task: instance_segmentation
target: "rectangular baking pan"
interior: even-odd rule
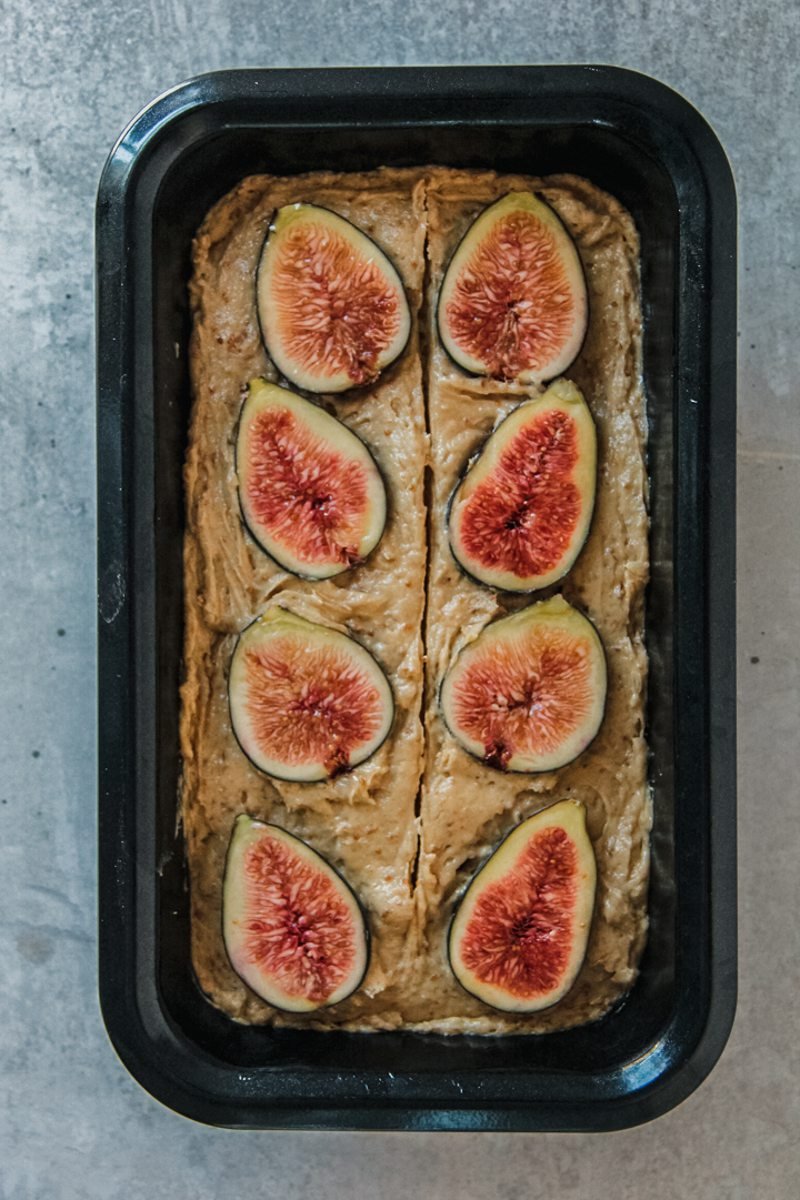
[[[673,1107],[706,1076],[726,1043],[735,1007],[734,437],[735,433],[735,192],[727,160],[711,129],[686,100],[647,77],[612,67],[576,67],[236,71],[202,76],[162,96],[135,118],[113,150],[102,175],[97,206],[97,318],[99,563],[99,970],[103,1016],[118,1054],[140,1083],[167,1106],[203,1122],[237,1127],[480,1130],[607,1130],[643,1122]],[[645,382],[648,400],[652,579],[647,595],[647,636],[651,667],[647,723],[654,804],[649,939],[639,979],[624,1004],[597,1023],[567,1032],[530,1038],[303,1032],[237,1025],[207,1003],[193,978],[189,949],[187,874],[177,817],[178,707],[182,638],[182,467],[189,411],[187,286],[192,235],[209,206],[246,174],[430,163],[533,173],[576,172],[611,192],[632,212],[641,234]]]

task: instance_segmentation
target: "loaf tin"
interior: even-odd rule
[[[645,1122],[678,1104],[708,1074],[726,1042],[735,1009],[735,815],[734,540],[736,201],[728,161],[708,124],[684,98],[644,75],[604,66],[232,71],[201,76],[159,97],[135,118],[119,139],[102,173],[96,212],[99,687],[99,987],[104,1020],[117,1053],[137,1080],[162,1103],[199,1121],[231,1127],[432,1130],[609,1130]],[[646,612],[650,675],[647,720],[654,808],[649,938],[638,980],[624,1003],[597,1023],[556,1035],[495,1037],[302,1032],[238,1025],[211,1006],[196,985],[190,962],[187,872],[177,815],[182,619],[183,462],[189,406],[187,285],[192,235],[210,205],[246,174],[430,163],[533,173],[576,172],[612,193],[632,212],[641,235],[645,386],[648,400],[652,578]]]

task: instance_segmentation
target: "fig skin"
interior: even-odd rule
[[[436,306],[436,322],[440,343],[453,363],[468,375],[522,383],[542,384],[564,373],[579,355],[588,332],[589,304],[585,271],[574,241],[555,210],[545,201],[528,190],[508,193],[485,208],[475,219],[453,252],[443,277]],[[563,343],[542,362],[514,369],[492,369],[491,365],[457,344],[455,335],[450,332],[446,310],[459,280],[472,257],[491,234],[493,223],[509,217],[515,212],[526,212],[533,215],[545,228],[551,239],[550,248],[554,248],[563,279],[570,292],[574,310],[571,328],[563,338]]]
[[[493,1009],[506,1012],[530,1014],[552,1008],[567,996],[575,982],[585,959],[595,904],[597,871],[594,850],[587,832],[584,806],[579,801],[565,800],[556,803],[526,819],[508,833],[471,878],[453,914],[447,936],[447,957],[453,974],[463,989]],[[472,919],[481,920],[475,913],[483,898],[492,889],[509,887],[514,900],[518,900],[523,884],[515,884],[514,875],[527,848],[549,829],[562,829],[575,848],[577,893],[571,924],[567,959],[555,984],[531,995],[521,995],[510,986],[504,989],[500,983],[479,977],[464,959],[463,950]],[[519,914],[509,915],[513,922]]]
[[[370,929],[367,912],[353,888],[338,870],[307,842],[277,825],[260,822],[241,812],[235,820],[227,851],[223,879],[222,925],[223,942],[232,969],[252,991],[272,1007],[287,1013],[309,1013],[338,1004],[353,994],[362,985],[369,967],[371,946]],[[244,951],[237,943],[237,915],[246,909],[246,884],[242,879],[246,850],[266,836],[274,838],[293,852],[299,859],[318,871],[333,887],[350,912],[356,946],[355,965],[343,982],[323,1001],[293,1000],[276,983],[271,986],[258,976],[257,965],[243,962]]]
[[[318,783],[351,771],[372,757],[381,747],[392,730],[394,719],[394,700],[391,687],[381,667],[367,649],[349,635],[308,620],[278,605],[273,605],[248,625],[239,635],[231,660],[228,679],[228,696],[231,727],[240,748],[255,769],[272,778],[294,783]],[[334,763],[321,757],[299,766],[271,757],[258,749],[257,738],[245,709],[246,695],[239,696],[244,668],[241,659],[249,643],[255,643],[262,632],[266,634],[295,634],[311,643],[348,653],[375,687],[381,711],[380,721],[375,735],[368,739],[366,749],[351,750],[348,758],[338,757]],[[291,725],[287,725],[287,737],[291,737]]]
[[[280,372],[290,383],[304,391],[321,394],[335,394],[369,386],[406,351],[411,335],[411,315],[404,285],[399,272],[388,256],[371,237],[352,222],[330,209],[300,201],[275,210],[267,228],[256,273],[256,306],[262,340],[270,358]],[[348,370],[331,371],[326,375],[305,370],[284,346],[272,319],[272,309],[277,307],[270,294],[271,259],[276,245],[289,227],[302,219],[316,220],[353,248],[359,256],[361,263],[372,263],[377,267],[388,289],[396,298],[398,309],[398,330],[377,354],[372,365],[363,364],[362,378],[355,378]]]
[[[450,497],[446,517],[450,549],[456,564],[465,575],[478,584],[513,593],[531,593],[548,587],[564,578],[573,567],[589,536],[595,506],[597,462],[596,430],[591,413],[580,390],[568,380],[558,379],[542,394],[520,404],[499,423],[466,465]],[[463,496],[470,489],[470,496],[496,472],[501,456],[528,421],[550,410],[569,413],[576,428],[578,445],[578,461],[568,477],[579,495],[580,511],[568,544],[551,570],[521,578],[511,571],[483,564],[471,558],[461,544],[459,520],[470,499]]]
[[[254,541],[279,567],[301,578],[317,581],[329,578],[362,565],[380,542],[387,520],[387,500],[385,482],[370,450],[364,442],[337,418],[289,389],[274,384],[261,377],[256,377],[248,383],[236,430],[235,468],[240,509],[244,524]],[[359,540],[357,551],[352,558],[329,559],[315,562],[303,562],[265,529],[260,529],[256,516],[251,511],[242,477],[245,469],[252,420],[268,408],[287,411],[308,430],[325,440],[324,453],[338,454],[348,463],[361,467],[368,520]]]
[[[504,772],[533,775],[544,774],[559,770],[573,762],[591,745],[600,729],[605,715],[607,695],[607,665],[605,649],[596,628],[589,618],[558,594],[490,622],[456,654],[439,688],[439,709],[446,728],[460,747],[484,766]],[[453,715],[449,711],[454,676],[478,647],[501,638],[507,633],[513,637],[522,625],[533,621],[545,623],[554,629],[569,622],[587,639],[594,661],[588,686],[596,685],[596,694],[591,694],[586,720],[562,740],[562,749],[539,753],[537,765],[532,765],[530,756],[515,764],[513,759],[521,757],[514,747],[491,747],[485,742],[481,745],[464,731],[460,733]]]

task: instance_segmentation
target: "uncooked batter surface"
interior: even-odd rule
[[[643,726],[646,662],[643,640],[643,596],[649,564],[637,237],[631,217],[612,198],[576,176],[538,178],[427,168],[245,180],[211,210],[196,238],[191,293],[194,321],[191,356],[194,399],[186,467],[185,612],[185,682],[181,692],[182,810],[190,873],[192,960],[201,988],[217,1006],[238,1020],[331,1029],[376,1030],[404,1027],[451,1033],[544,1032],[590,1021],[602,1015],[633,983],[645,937],[650,807]],[[591,533],[574,567],[556,589],[591,618],[603,639],[610,673],[606,715],[597,738],[576,762],[545,776],[506,775],[470,758],[447,733],[437,707],[438,686],[455,653],[492,618],[530,601],[484,588],[460,574],[447,546],[446,505],[464,464],[500,420],[535,388],[468,377],[447,356],[435,336],[435,301],[447,261],[472,220],[487,205],[510,190],[533,189],[557,211],[576,243],[586,273],[590,310],[589,331],[580,355],[565,374],[583,390],[598,430],[598,489]],[[382,539],[364,566],[323,582],[300,580],[277,567],[252,540],[240,520],[233,447],[244,385],[256,374],[280,381],[261,344],[255,305],[254,271],[274,208],[298,201],[320,204],[351,220],[382,246],[403,278],[412,314],[412,334],[405,353],[369,389],[319,400],[367,443],[381,468],[389,496],[389,519]],[[599,889],[586,959],[572,991],[553,1009],[524,1017],[496,1012],[459,988],[446,962],[446,932],[455,903],[473,871],[517,822],[564,797],[582,800],[597,860]],[[354,771],[324,783],[292,784],[262,776],[244,757],[230,729],[226,680],[236,635],[272,601],[356,637],[380,662],[393,688],[396,710],[392,733],[378,752]],[[373,955],[363,987],[341,1004],[303,1018],[276,1012],[249,990],[228,964],[221,935],[221,888],[225,855],[234,819],[240,811],[281,826],[306,840],[344,874],[369,913]]]

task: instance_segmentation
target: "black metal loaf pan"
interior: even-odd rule
[[[613,68],[583,67],[239,71],[203,76],[160,97],[133,121],[113,150],[102,176],[97,211],[100,827],[100,993],[110,1038],[135,1078],[166,1105],[204,1122],[238,1127],[544,1130],[604,1130],[633,1125],[664,1112],[690,1093],[711,1069],[727,1038],[735,1007],[734,439],[735,427],[735,193],[727,160],[708,125],[684,99],[649,78]],[[639,979],[626,1002],[598,1023],[564,1033],[530,1038],[298,1032],[239,1026],[209,1005],[194,982],[189,955],[187,878],[176,818],[179,684],[182,640],[182,466],[189,410],[187,285],[192,235],[210,205],[248,173],[429,163],[535,173],[576,172],[611,192],[632,212],[641,234],[645,380],[649,407],[652,526],[647,631],[651,668],[648,718],[654,809],[650,936]]]

